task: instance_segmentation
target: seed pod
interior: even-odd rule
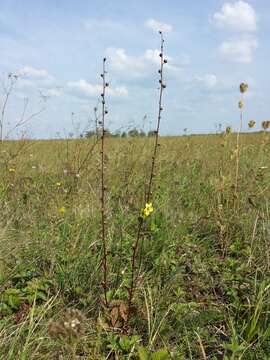
[[[245,93],[248,89],[248,84],[243,82],[243,83],[240,84],[240,91],[241,93]]]
[[[244,107],[244,102],[242,100],[238,102],[238,106],[240,110],[241,109]]]

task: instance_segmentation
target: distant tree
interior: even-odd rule
[[[139,131],[135,128],[132,129],[128,131],[128,136],[133,137],[138,137],[139,135]]]
[[[85,132],[85,136],[86,138],[90,138],[96,135],[96,132],[93,130],[89,130]]]
[[[121,132],[119,130],[117,131],[113,134],[113,137],[120,137],[121,136]]]
[[[148,137],[155,136],[156,132],[155,130],[152,130],[148,131]]]
[[[144,131],[142,130],[140,130],[139,135],[141,137],[145,137],[146,135]]]
[[[123,138],[127,137],[127,133],[124,131],[123,133],[122,131],[121,137]]]

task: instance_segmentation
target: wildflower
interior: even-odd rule
[[[244,103],[241,99],[238,104],[239,109],[242,109],[244,107]]]
[[[85,331],[85,318],[83,314],[79,310],[75,309],[68,309],[58,321],[50,322],[49,327],[49,333],[50,337],[56,340],[64,340],[68,343],[73,343],[80,339],[84,335]]]
[[[15,172],[15,168],[9,168],[9,170],[7,170],[11,173],[14,173]]]
[[[146,203],[145,208],[141,209],[141,216],[144,218],[148,217],[154,210],[152,203]]]
[[[66,208],[63,206],[58,209],[58,210],[60,214],[64,214],[66,212]]]
[[[243,82],[243,83],[240,84],[240,91],[241,93],[245,93],[248,89],[248,84]]]
[[[58,187],[59,187],[63,184],[61,182],[57,182],[56,185]]]
[[[254,120],[250,120],[248,123],[249,128],[253,128],[255,124],[255,121]]]

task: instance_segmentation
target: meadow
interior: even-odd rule
[[[270,254],[269,173],[270,139],[267,130],[258,133],[240,134],[237,148],[237,134],[226,132],[220,134],[176,137],[161,137],[156,161],[151,198],[152,211],[141,224],[141,241],[137,257],[137,280],[130,310],[128,304],[131,275],[131,262],[141,211],[144,207],[155,137],[131,138],[106,138],[104,164],[106,217],[107,265],[106,303],[104,297],[103,251],[101,238],[100,185],[100,139],[29,141],[4,141],[0,146],[0,338],[0,359],[137,359],[141,360],[186,359],[270,359],[270,312],[269,294],[270,282]]]

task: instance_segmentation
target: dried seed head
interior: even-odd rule
[[[164,63],[166,64],[168,62],[167,59],[164,59]]]
[[[270,121],[263,121],[262,123],[262,127],[265,131],[266,130],[270,127]]]
[[[243,82],[243,83],[240,84],[240,91],[241,93],[245,93],[248,89],[248,84]]]
[[[238,103],[239,110],[240,108],[241,110],[244,106],[244,103],[241,99]]]
[[[107,81],[105,85],[107,88],[109,85],[109,83]]]
[[[255,124],[255,121],[254,120],[250,120],[248,123],[249,128],[253,128]]]

